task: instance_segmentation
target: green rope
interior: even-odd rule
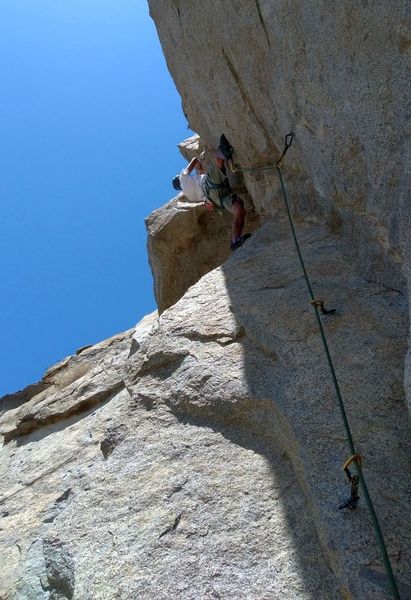
[[[362,470],[359,464],[355,462],[356,468],[368,509],[369,509],[376,536],[390,584],[392,595],[395,600],[400,600],[398,588],[388,554],[381,529],[378,520],[366,483]],[[356,454],[355,448],[347,416],[335,371],[318,308],[314,303],[313,305],[318,325],[328,363],[333,381],[336,394],[344,425],[349,446],[352,455]],[[296,234],[290,210],[286,192],[281,172],[280,165],[277,169],[279,176],[286,209],[294,241],[309,293],[311,300],[314,301],[315,299],[308,275],[306,269]]]
[[[231,167],[230,167],[233,173],[242,172],[253,172],[258,171],[271,170],[275,168],[275,164],[270,164],[258,167],[242,167],[233,163],[232,159],[231,159],[227,162],[231,163]]]

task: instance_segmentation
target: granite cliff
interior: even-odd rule
[[[316,293],[338,312],[323,319],[357,448],[364,456],[364,468],[402,598],[411,598],[409,441],[407,399],[411,397],[411,361],[408,347],[411,268],[408,113],[409,9],[405,2],[308,2],[152,0],[148,3],[190,126],[201,135],[180,146],[187,159],[203,145],[214,148],[223,131],[235,147],[235,162],[246,170],[242,181],[254,236],[240,249],[228,257],[228,220],[176,198],[147,219],[148,245],[160,314],[147,315],[134,329],[82,350],[48,370],[42,381],[0,400],[0,468],[2,487],[0,498],[0,599],[191,599],[383,600],[390,597],[387,578],[363,497],[354,513],[336,510],[349,493],[341,467],[349,452],[326,361],[285,215],[275,169],[252,170],[273,163],[281,152],[284,135],[291,129],[296,133],[283,170],[303,253]]]

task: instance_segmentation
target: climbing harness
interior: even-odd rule
[[[310,296],[310,303],[313,307],[331,374],[336,394],[345,429],[347,439],[351,454],[350,458],[345,462],[343,468],[351,485],[351,497],[339,509],[347,508],[355,509],[359,501],[358,490],[360,483],[374,528],[377,540],[390,584],[392,595],[395,600],[400,600],[398,588],[375,510],[370,496],[362,469],[362,459],[356,451],[342,397],[321,319],[319,314],[329,314],[336,311],[329,311],[325,310],[323,301],[315,298],[306,269],[293,223],[281,170],[285,156],[293,141],[294,135],[291,131],[285,138],[285,146],[282,154],[275,164],[279,178],[292,235]],[[352,476],[348,467],[354,462],[357,474]]]
[[[231,189],[227,178],[222,183],[213,182],[208,174],[202,186],[203,191],[208,200],[214,204],[215,208],[222,211],[225,210],[221,203],[221,199],[227,196],[231,195]]]
[[[218,209],[224,210],[222,203],[223,198],[232,194],[231,188],[225,171],[220,170],[213,162],[209,168],[205,179],[202,184],[202,188],[205,195]]]

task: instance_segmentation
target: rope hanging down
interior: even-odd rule
[[[378,543],[391,588],[392,595],[395,600],[400,600],[398,588],[378,520],[361,467],[361,457],[356,452],[345,408],[339,386],[319,312],[326,314],[335,311],[325,311],[323,301],[315,299],[314,295],[304,262],[295,230],[290,210],[281,170],[285,155],[292,143],[294,135],[291,131],[285,138],[285,146],[282,154],[275,165],[279,176],[284,202],[290,225],[292,235],[309,293],[310,303],[314,309],[318,326],[332,378],[338,402],[344,425],[351,456],[345,464],[344,469],[351,484],[351,499],[345,504],[353,509],[358,501],[358,482],[360,483],[368,507]],[[352,477],[347,467],[354,462],[358,474]]]

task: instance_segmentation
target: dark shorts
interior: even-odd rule
[[[223,197],[220,201],[223,208],[227,210],[231,213],[233,214],[233,204],[236,202],[241,206],[244,208],[244,205],[242,200],[237,194],[233,193],[231,194]]]
[[[233,195],[227,195],[220,199],[221,205],[224,209],[232,213],[232,205],[235,199],[235,196]]]

